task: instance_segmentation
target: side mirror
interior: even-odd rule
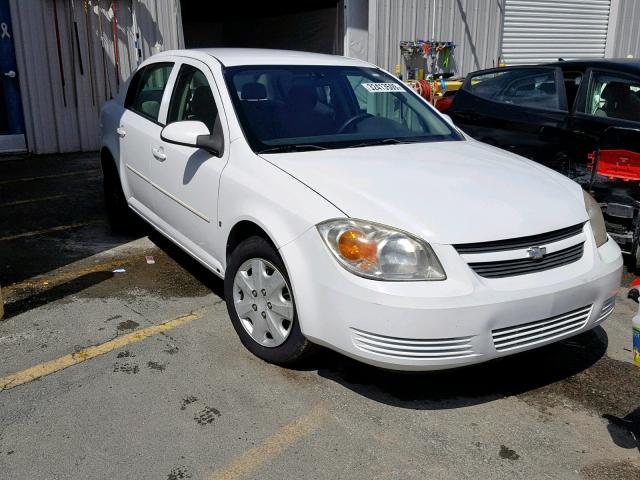
[[[161,132],[161,139],[166,142],[189,147],[201,148],[218,157],[222,156],[224,144],[222,134],[218,132],[211,133],[205,124],[200,121],[192,121],[180,121],[172,123],[163,128]]]

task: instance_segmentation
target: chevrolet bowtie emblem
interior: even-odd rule
[[[546,247],[545,247],[534,246],[527,249],[527,253],[529,258],[535,260],[540,260],[545,256],[547,252]]]

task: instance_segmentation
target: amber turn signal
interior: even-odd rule
[[[377,263],[377,245],[369,240],[363,232],[353,229],[349,229],[341,234],[338,240],[338,250],[341,256],[347,260],[352,261],[360,261],[365,260],[372,263]]]

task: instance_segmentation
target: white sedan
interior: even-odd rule
[[[574,182],[534,162],[472,140],[397,79],[367,62],[335,56],[274,50],[212,49],[171,51],[155,55],[140,66],[121,95],[104,106],[101,117],[102,158],[108,214],[114,228],[127,228],[132,210],[223,280],[230,319],[245,347],[264,360],[280,364],[296,362],[323,345],[370,364],[393,369],[430,370],[477,363],[544,345],[592,329],[612,313],[623,261],[618,246],[607,235],[601,212],[596,202]]]

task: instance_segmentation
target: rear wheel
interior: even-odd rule
[[[314,347],[301,333],[294,299],[289,278],[282,260],[272,245],[263,238],[255,236],[242,242],[232,253],[225,276],[225,297],[230,318],[234,327],[244,346],[255,355],[266,361],[277,364],[290,364],[298,362],[307,357],[313,352]]]
[[[106,211],[109,223],[113,231],[117,233],[129,233],[135,230],[139,223],[135,215],[129,208],[121,184],[120,178],[117,170],[113,162],[105,162],[103,165],[103,182],[104,196]]]

